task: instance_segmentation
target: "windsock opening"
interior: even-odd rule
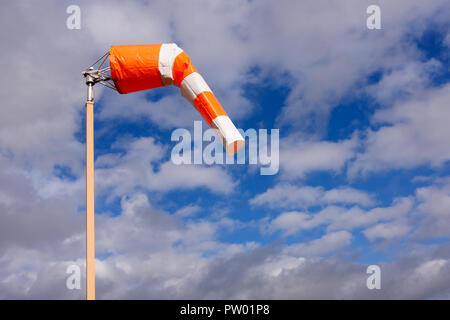
[[[133,45],[120,45],[111,47],[109,57],[112,80],[118,92],[124,94],[171,85],[179,87],[182,95],[194,106],[211,128],[213,128],[228,154],[233,155],[245,146],[245,141],[203,78],[197,71],[191,62],[189,56],[175,44]]]

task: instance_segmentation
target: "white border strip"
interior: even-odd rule
[[[160,49],[159,56],[158,67],[161,75],[162,83],[166,86],[170,85],[175,84],[173,77],[173,66],[175,58],[180,54],[183,50],[173,43],[168,44],[162,44]]]
[[[242,148],[244,147],[245,143],[244,139],[231,120],[228,116],[219,116],[212,120],[212,127],[222,142],[226,150],[229,155],[233,155]]]
[[[181,83],[180,88],[182,96],[186,98],[189,102],[193,103],[196,97],[201,93],[207,91],[212,92],[210,88],[200,74],[195,72],[187,76]]]

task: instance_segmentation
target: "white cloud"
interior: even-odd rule
[[[387,223],[381,223],[367,229],[363,231],[364,236],[372,241],[379,238],[390,240],[401,237],[405,236],[412,228],[403,223],[393,222]]]
[[[417,94],[419,92],[426,92],[425,88],[430,85],[430,74],[442,68],[442,64],[433,58],[425,62],[412,61],[402,65],[396,66],[396,69],[392,70],[387,70],[380,81],[376,84],[368,87],[367,91],[375,97],[381,103],[388,106],[392,104],[392,102],[398,100],[402,101],[406,97]]]
[[[358,87],[365,78],[375,71],[400,69],[418,59],[420,54],[412,43],[405,41],[405,35],[419,35],[427,25],[417,23],[432,15],[440,22],[445,21],[445,14],[438,18],[435,13],[436,8],[445,8],[445,1],[436,1],[429,5],[412,5],[406,1],[381,1],[377,3],[382,9],[382,20],[383,30],[372,32],[366,28],[366,8],[372,3],[368,1],[343,1],[335,3],[325,2],[317,2],[313,5],[303,2],[297,2],[284,6],[277,3],[271,5],[271,23],[254,26],[254,33],[261,37],[268,38],[269,48],[264,48],[266,59],[272,59],[276,65],[290,71],[297,81],[278,117],[278,124],[291,124],[298,131],[307,132],[312,129],[316,133],[325,133],[331,110],[338,105],[341,98]],[[301,12],[310,12],[311,10],[315,13],[298,18]],[[274,52],[281,57],[276,60]],[[266,10],[265,6],[261,6],[261,11]]]
[[[341,187],[328,190],[325,190],[321,187],[297,186],[290,184],[277,184],[276,186],[267,190],[263,193],[256,196],[250,200],[250,204],[261,206],[266,205],[272,208],[280,208],[301,209],[319,205],[322,206],[332,204],[358,204],[362,206],[370,206],[375,203],[373,196],[366,192],[349,187]]]
[[[441,88],[432,90],[425,94],[395,105],[391,108],[377,111],[374,116],[374,120],[379,124],[387,124],[376,130],[368,130],[365,145],[365,151],[358,154],[354,163],[350,165],[349,174],[353,177],[360,173],[375,172],[384,170],[404,168],[408,169],[423,165],[430,165],[435,168],[441,166],[450,160],[450,140],[446,137],[450,137],[450,128],[447,123],[450,116],[448,105],[450,98],[450,84]]]
[[[364,191],[359,190],[349,187],[341,187],[339,188],[331,189],[325,192],[324,196],[324,200],[328,203],[341,203],[358,204],[362,206],[372,206],[375,202],[372,195]]]
[[[312,187],[308,186],[300,187],[288,184],[284,185],[278,185],[265,191],[265,192],[256,196],[250,200],[250,204],[259,206],[266,205],[272,208],[292,208],[290,207],[303,208],[317,204],[319,202],[319,198],[323,196],[323,190],[319,187]]]
[[[278,230],[282,230],[285,235],[292,235],[296,233],[301,229],[303,225],[305,220],[307,220],[308,216],[307,214],[300,212],[287,212],[280,215],[271,221],[271,226],[270,224],[271,229],[275,231]]]
[[[304,257],[319,256],[325,254],[348,247],[351,244],[353,237],[351,233],[346,231],[337,231],[335,232],[331,232],[326,234],[320,238],[312,240],[308,242],[297,244],[292,245],[287,247],[285,251],[291,254],[298,256],[306,256]]]
[[[345,140],[337,142],[319,141],[310,141],[298,139],[292,137],[284,139],[280,141],[280,164],[281,168],[280,172],[283,179],[292,180],[300,178],[304,178],[307,173],[314,171],[323,171],[340,172],[348,160],[354,156],[356,148],[358,144],[358,140],[355,135],[352,139]]]
[[[447,35],[444,41],[444,44],[448,46],[446,47],[449,47],[450,49],[450,34],[447,34]]]
[[[195,165],[175,165],[170,160],[161,162],[166,153],[166,148],[155,142],[153,137],[135,139],[130,141],[126,140],[116,147],[126,151],[125,155],[115,154],[108,154],[98,157],[96,161],[96,182],[100,194],[109,194],[110,197],[119,197],[130,193],[138,187],[142,187],[148,190],[166,191],[176,189],[191,189],[201,187],[207,187],[211,192],[222,193],[229,193],[233,191],[236,184],[228,174],[222,169],[218,167],[206,167]]]
[[[200,207],[196,205],[190,205],[188,206],[187,206],[177,210],[174,214],[174,215],[182,217],[188,217],[192,216],[196,214],[203,209]]]
[[[413,199],[409,198],[400,198],[394,200],[391,206],[385,207],[378,207],[368,210],[364,210],[357,206],[346,208],[333,205],[328,206],[314,213],[308,212],[299,212],[295,211],[285,212],[270,220],[264,219],[260,220],[260,225],[262,232],[273,232],[280,231],[287,236],[300,233],[301,231],[314,229],[321,226],[326,226],[326,231],[333,231],[342,230],[351,231],[357,228],[369,227],[379,223],[401,219],[413,210]],[[367,233],[369,237],[374,237],[378,231],[378,235],[382,227],[379,227]]]

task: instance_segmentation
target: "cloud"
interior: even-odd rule
[[[82,231],[82,221],[80,216],[77,211],[77,200],[69,197],[54,197],[44,200],[36,193],[32,181],[25,171],[20,169],[11,161],[5,158],[0,155],[0,180],[2,184],[0,188],[0,255],[14,247],[23,247],[29,249],[46,248],[54,246],[59,240],[75,236]]]
[[[308,218],[307,214],[299,212],[287,212],[280,215],[271,221],[270,227],[274,230],[282,230],[285,235],[291,235],[297,233],[301,229],[304,222]]]
[[[397,198],[392,202],[391,206],[383,207],[378,207],[365,211],[355,206],[345,211],[336,218],[331,220],[333,222],[327,227],[331,230],[342,229],[349,230],[355,228],[371,225],[380,221],[384,221],[401,218],[409,213],[413,207],[413,199],[407,197],[403,198]]]
[[[13,28],[14,32],[9,28],[2,28],[0,36],[7,45],[2,52],[2,72],[7,76],[0,83],[0,93],[3,99],[0,120],[0,150],[14,154],[17,163],[38,168],[47,174],[51,173],[54,163],[69,166],[77,173],[81,172],[83,155],[83,145],[74,138],[74,132],[78,130],[79,112],[84,109],[82,97],[86,93],[80,72],[82,67],[90,60],[86,51],[81,49],[77,43],[83,40],[85,34],[71,33],[72,41],[67,39],[68,35],[64,22],[65,6],[60,4],[33,6],[29,4],[10,3],[0,14],[0,19]]]
[[[339,231],[335,232],[331,232],[326,234],[320,238],[312,240],[308,242],[293,245],[289,246],[284,250],[287,252],[299,256],[309,257],[313,256],[319,256],[325,254],[348,247],[351,244],[353,237],[351,233],[346,231]]]
[[[441,282],[448,279],[448,258],[444,254],[432,259],[428,253],[425,260],[424,255],[412,254],[394,262],[381,264],[382,278],[382,290],[368,290],[366,286],[366,269],[368,265],[355,263],[347,260],[333,258],[329,259],[303,258],[281,252],[276,248],[264,247],[245,254],[239,254],[223,259],[214,260],[202,268],[202,275],[190,275],[186,282],[178,282],[174,285],[161,288],[154,285],[160,292],[160,296],[183,297],[184,288],[190,287],[189,294],[195,299],[348,299],[420,299],[431,297],[445,299],[448,295],[448,286]],[[144,292],[132,292],[138,295]]]
[[[420,53],[414,43],[405,39],[405,35],[412,36],[420,35],[427,24],[418,25],[416,21],[426,21],[432,16],[439,23],[445,24],[445,13],[437,18],[436,11],[445,11],[445,1],[435,1],[429,5],[412,5],[406,1],[380,1],[376,3],[381,7],[383,30],[371,31],[366,28],[366,8],[373,3],[366,1],[347,1],[338,3],[318,2],[312,6],[308,3],[300,2],[291,2],[287,5],[267,4],[272,10],[267,9],[265,5],[260,6],[262,12],[271,12],[270,22],[263,25],[254,25],[254,34],[266,39],[270,45],[264,57],[289,71],[297,81],[293,87],[277,119],[278,125],[290,125],[298,131],[317,134],[324,134],[327,128],[330,112],[339,105],[341,99],[358,88],[372,73],[380,70],[387,71],[401,69],[406,70],[408,65],[419,59]],[[314,14],[306,15],[299,20],[297,12],[311,12],[312,9]],[[281,57],[277,60],[274,51]],[[261,11],[256,11],[256,15]]]
[[[414,61],[409,62],[404,65],[397,66],[392,70],[386,70],[379,82],[373,85],[368,86],[366,90],[377,99],[377,101],[383,105],[389,106],[393,102],[398,100],[401,101],[408,97],[419,94],[417,92],[423,92],[431,85],[431,75],[443,67],[442,63],[435,59],[431,59],[424,62]]]
[[[341,187],[326,191],[324,195],[324,200],[328,203],[351,203],[358,204],[362,206],[372,206],[375,202],[372,195],[366,192],[352,188],[348,187]]]
[[[411,229],[408,225],[396,222],[392,223],[381,223],[367,229],[363,231],[364,236],[372,241],[379,238],[391,240],[392,239],[401,237],[406,235]]]
[[[413,199],[409,198],[400,198],[394,200],[390,207],[376,207],[372,209],[364,210],[355,205],[348,208],[332,205],[326,207],[316,212],[302,212],[294,211],[284,212],[271,220],[263,219],[260,222],[260,228],[263,233],[267,232],[271,233],[281,231],[283,235],[287,236],[297,234],[306,230],[311,230],[325,225],[327,231],[335,231],[342,230],[351,231],[358,228],[369,227],[382,222],[391,221],[396,221],[406,216],[413,208]],[[368,231],[368,236],[374,239],[376,232],[380,233],[381,226],[374,230]]]
[[[418,227],[414,235],[420,238],[447,237],[450,224],[450,182],[448,179],[429,186],[416,189],[416,196],[418,200],[417,215],[419,219],[418,223]]]
[[[450,142],[447,138],[450,134],[450,130],[446,119],[450,118],[450,110],[447,105],[450,98],[450,84],[440,88],[431,90],[426,94],[395,105],[391,108],[377,111],[374,116],[374,121],[382,126],[377,130],[368,130],[364,151],[357,154],[355,162],[350,165],[349,174],[352,178],[356,175],[402,168],[408,169],[423,165],[429,165],[433,167],[440,167],[450,159]]]
[[[262,233],[272,233],[280,231],[284,236],[295,235],[307,230],[312,230],[325,226],[328,232],[343,230],[350,231],[362,228],[362,233],[369,241],[383,240],[391,243],[399,239],[407,239],[413,242],[442,237],[447,237],[450,220],[450,192],[448,179],[441,178],[436,181],[430,181],[431,185],[417,189],[412,196],[394,199],[391,205],[385,207],[379,206],[368,209],[363,209],[356,204],[349,207],[344,207],[337,204],[328,204],[318,210],[292,211],[284,212],[271,219],[260,219],[259,226]],[[283,208],[282,202],[288,207],[293,205],[289,203],[290,199],[294,199],[292,203],[299,208],[303,206],[307,209],[313,202],[306,204],[300,195],[296,198],[288,192],[297,188],[278,189],[274,188],[254,198],[253,204],[266,205]],[[281,190],[285,192],[274,192]]]
[[[348,187],[341,187],[328,190],[325,190],[321,187],[297,186],[290,184],[277,184],[276,186],[267,190],[263,193],[256,196],[248,201],[253,205],[262,206],[267,204],[270,208],[295,209],[300,209],[307,208],[319,205],[320,206],[332,204],[358,204],[362,206],[372,206],[375,202],[372,195],[363,191]]]
[[[100,194],[109,194],[110,197],[119,197],[130,193],[137,188],[141,187],[148,190],[163,191],[178,189],[190,189],[204,187],[215,193],[229,193],[233,191],[236,184],[226,172],[218,167],[206,167],[195,165],[175,165],[170,160],[160,162],[166,154],[167,148],[160,144],[156,143],[154,138],[148,137],[146,138],[140,138],[129,141],[124,141],[120,145],[116,144],[117,149],[126,150],[124,154],[108,154],[98,157],[96,161],[96,181]]]
[[[447,298],[449,293],[445,280],[448,274],[450,251],[445,245],[436,246],[405,253],[404,257],[392,262],[381,264],[382,276],[382,290],[376,292],[366,289],[366,265],[335,257],[321,259],[321,255],[348,248],[353,237],[348,230],[331,231],[319,238],[301,243],[295,243],[282,248],[271,246],[258,247],[253,244],[228,244],[217,240],[218,229],[228,226],[229,222],[200,220],[185,224],[177,217],[154,207],[145,195],[139,193],[129,197],[123,197],[121,203],[122,213],[118,216],[97,215],[97,253],[105,258],[97,259],[97,294],[99,299],[141,298],[266,299],[280,298],[293,299],[328,298],[333,299],[416,298]],[[64,289],[66,267],[70,264],[82,265],[82,260],[69,258],[75,254],[68,248],[80,246],[76,254],[82,255],[81,240],[68,233],[57,236],[64,245],[49,246],[47,250],[42,250],[42,246],[31,248],[10,247],[0,256],[1,294],[2,298],[79,298],[82,293]],[[336,217],[336,221],[341,218],[356,220],[356,225],[375,223],[380,219],[405,216],[403,212],[408,208],[407,202],[400,201],[388,208],[377,208],[358,216]],[[318,214],[326,217],[325,211]],[[367,216],[367,221],[360,219]]]
[[[203,209],[202,208],[196,205],[190,205],[188,206],[187,206],[177,210],[174,214],[174,215],[184,217],[188,217],[193,216]]]
[[[307,173],[315,171],[321,171],[340,172],[344,166],[355,154],[355,149],[358,145],[358,140],[355,135],[353,138],[337,142],[319,141],[312,141],[304,140],[292,137],[280,140],[280,164],[281,168],[280,172],[283,179],[292,180],[304,178]]]

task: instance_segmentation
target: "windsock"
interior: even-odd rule
[[[168,44],[136,45],[120,45],[111,47],[109,58],[112,79],[118,92],[124,94],[171,85],[179,87],[182,95],[193,105],[221,140],[228,154],[233,155],[239,150],[244,147],[245,141],[203,78],[196,70],[187,54],[174,43]]]

